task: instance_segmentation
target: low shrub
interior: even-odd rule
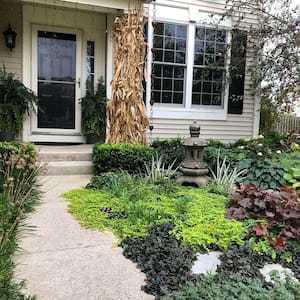
[[[33,144],[24,142],[25,143],[19,142],[0,142],[0,153],[3,157],[3,155],[9,156],[12,154],[16,155],[23,156],[27,159],[27,158],[38,159],[38,154],[34,145]]]
[[[139,178],[134,176],[129,175],[127,172],[105,172],[107,173],[102,173],[99,175],[93,176],[90,182],[86,187],[86,188],[91,189],[95,189],[107,191],[110,191],[113,196],[118,197],[124,196],[127,193],[132,189],[134,189],[136,185],[140,182]]]
[[[300,240],[300,194],[297,194],[294,190],[287,188],[282,188],[275,191],[265,191],[252,184],[247,185],[240,185],[239,189],[235,191],[234,196],[235,198],[229,203],[229,207],[227,210],[227,217],[231,219],[242,220],[249,219],[262,220],[266,220],[266,225],[256,224],[252,228],[256,235],[262,237],[266,236],[270,244],[277,250],[284,250],[286,245],[287,240],[291,239]]]
[[[283,152],[289,152],[294,151],[296,147],[297,149],[296,143],[297,145],[300,141],[297,135],[293,133],[286,133],[282,134],[278,132],[274,131],[273,132],[269,132],[264,138],[264,142],[268,147],[274,151],[278,151],[279,150]]]
[[[154,140],[151,145],[157,152],[159,156],[162,156],[166,165],[170,165],[171,164],[175,161],[174,168],[175,168],[183,161],[184,157],[184,147],[182,143],[184,141],[180,138],[173,138],[175,139],[158,140]]]
[[[112,172],[125,171],[131,174],[143,174],[145,171],[145,163],[151,162],[151,157],[155,154],[155,150],[151,147],[147,147],[135,144],[95,144],[93,150],[93,160],[94,170],[95,176],[105,172]]]
[[[24,286],[24,282],[16,283],[13,274],[15,264],[12,258],[13,254],[18,250],[18,240],[20,232],[27,228],[24,222],[28,213],[33,212],[40,201],[41,193],[37,178],[41,169],[37,166],[36,155],[33,145],[17,143],[0,143],[0,222],[0,299],[34,299],[21,294],[21,290]]]
[[[196,258],[195,253],[187,246],[183,245],[181,240],[178,239],[171,233],[174,228],[174,224],[165,224],[157,226],[150,226],[147,236],[139,238],[129,237],[123,240],[121,244],[124,256],[136,263],[147,276],[147,284],[141,288],[146,292],[161,297],[163,288],[169,291],[177,290],[179,285],[188,282],[192,277],[191,270],[193,262]]]

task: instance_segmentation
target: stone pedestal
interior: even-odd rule
[[[177,183],[181,185],[202,186],[210,182],[210,178],[207,175],[209,171],[206,164],[203,160],[203,151],[206,146],[206,142],[200,138],[199,139],[200,133],[200,127],[195,121],[190,127],[190,137],[184,140],[183,144],[185,148],[185,157],[183,161],[180,166],[179,170],[184,174],[178,178]]]

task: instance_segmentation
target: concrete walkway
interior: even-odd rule
[[[146,277],[139,271],[134,264],[124,257],[120,248],[113,246],[116,238],[109,232],[103,233],[85,229],[67,212],[67,204],[59,196],[66,191],[83,186],[89,182],[89,176],[81,175],[75,176],[62,176],[42,177],[45,192],[43,204],[39,207],[37,213],[33,214],[28,223],[37,227],[36,231],[22,240],[23,253],[16,258],[18,264],[17,271],[18,278],[27,280],[27,288],[26,293],[37,296],[38,300],[94,300],[129,299],[135,300],[154,299],[140,290]]]

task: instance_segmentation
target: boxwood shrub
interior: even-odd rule
[[[94,172],[96,176],[104,172],[110,172],[125,171],[131,174],[139,174],[145,172],[145,163],[151,162],[151,157],[155,154],[155,150],[151,147],[147,147],[135,144],[95,144],[93,150],[93,158]]]
[[[168,165],[172,163],[176,158],[176,161],[174,165],[175,168],[177,166],[183,161],[184,157],[184,147],[182,143],[183,139],[179,138],[171,138],[173,139],[161,140],[154,140],[151,145],[157,151],[158,155],[162,155],[164,159],[165,164]]]

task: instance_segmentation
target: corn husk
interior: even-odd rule
[[[146,44],[144,40],[144,27],[145,19],[142,11],[136,10],[130,10],[128,13],[116,18],[114,32],[115,55],[114,74],[113,79],[111,83],[112,87],[112,94],[111,99],[108,103],[107,108],[108,127],[106,139],[106,143],[132,143],[136,144],[147,145],[147,141],[146,130],[149,123],[145,106],[143,99],[143,89],[142,82],[144,74],[146,48]]]

